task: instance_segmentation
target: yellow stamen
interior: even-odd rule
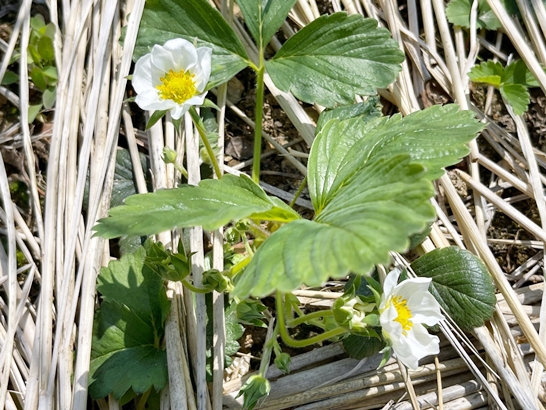
[[[402,298],[401,296],[393,297],[392,302],[398,314],[397,318],[394,320],[401,324],[403,331],[404,336],[406,336],[408,331],[411,330],[413,323],[411,320],[412,316],[411,310],[407,306],[407,300]]]
[[[178,104],[182,103],[198,94],[195,84],[194,77],[195,75],[183,70],[176,72],[171,69],[165,76],[160,78],[162,84],[155,87],[159,90],[159,98],[166,100],[172,100]]]

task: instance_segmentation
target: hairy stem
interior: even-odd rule
[[[300,196],[303,190],[307,184],[307,176],[305,176],[293,198],[290,203],[289,205],[292,209],[294,207],[297,200]]]
[[[218,179],[222,179],[222,174],[216,157],[209,142],[207,137],[206,132],[202,124],[202,121],[194,107],[192,106],[189,111],[192,119],[197,129],[203,143],[207,152],[213,167],[216,175]]]
[[[317,319],[326,317],[331,316],[333,316],[333,311],[329,310],[324,310],[326,311],[318,311],[307,314],[300,316],[297,318],[292,320],[288,320],[286,324],[287,324],[288,327],[294,327],[300,324],[307,322],[315,322]],[[316,323],[311,323],[314,324]]]
[[[283,305],[283,294],[277,290],[276,299],[277,316],[280,334],[283,342],[292,347],[299,348],[306,347],[340,335],[347,332],[344,328],[338,327],[319,335],[312,337],[308,339],[300,340],[293,339],[288,333],[285,321],[285,314],[287,313]]]
[[[263,104],[264,98],[264,80],[265,68],[263,60],[263,53],[260,54],[260,66],[257,72],[257,83],[255,109],[255,123],[254,146],[252,176],[253,181],[259,184],[260,174],[261,153],[262,135]]]

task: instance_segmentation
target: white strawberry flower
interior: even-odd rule
[[[429,334],[427,330],[423,325],[433,326],[443,319],[438,302],[428,290],[431,280],[430,278],[420,278],[408,279],[397,284],[401,272],[396,268],[387,275],[383,287],[384,291],[379,308],[381,324],[383,335],[401,362],[410,369],[415,370],[418,366],[418,361],[423,357],[439,353],[439,337]]]
[[[207,91],[203,92],[209,80],[211,72],[211,65],[212,49],[207,47],[196,48],[193,44],[186,40],[180,38],[167,41],[164,45],[154,45],[151,52],[141,57],[136,63],[132,81],[133,87],[137,93],[136,102],[143,110],[171,110],[172,119],[178,119],[193,106],[198,106],[203,104]]]

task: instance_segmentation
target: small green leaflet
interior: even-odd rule
[[[355,94],[372,95],[376,93],[377,88],[385,87],[393,81],[400,70],[404,55],[400,50],[397,43],[391,38],[388,30],[377,27],[377,21],[363,18],[359,15],[350,15],[340,12],[318,18],[303,28],[288,40],[271,60],[266,63],[266,68],[276,86],[286,92],[290,92],[304,102],[321,104],[326,107],[333,107],[337,104],[349,104],[354,102]]]
[[[537,87],[538,83],[533,75],[522,60],[517,60],[504,67],[498,62],[489,61],[483,62],[478,66],[473,67],[469,73],[469,79],[475,82],[491,85],[497,88],[507,103],[513,108],[516,115],[522,115],[527,109],[530,99],[529,93],[527,88]]]
[[[451,0],[446,9],[446,15],[450,23],[461,27],[470,28],[470,16],[473,0]],[[485,28],[489,30],[496,30],[502,26],[485,0],[479,0],[478,7],[476,26],[479,30]]]
[[[112,393],[116,399],[119,399],[130,389],[140,395],[153,386],[157,392],[164,388],[167,382],[167,366],[165,350],[161,346],[164,333],[163,323],[169,311],[170,305],[162,279],[144,266],[146,252],[145,248],[141,247],[133,254],[124,255],[119,261],[112,261],[107,268],[103,268],[99,276],[97,289],[102,295],[102,304],[96,314],[93,332],[93,342],[91,354],[89,392],[93,398],[100,398]]]
[[[513,109],[516,115],[523,115],[526,111],[530,101],[530,97],[526,87],[520,84],[502,84],[500,88],[500,92],[503,97],[510,105]]]
[[[417,276],[433,278],[429,290],[454,321],[463,329],[467,330],[484,325],[484,321],[492,317],[496,305],[495,288],[492,279],[483,263],[474,255],[457,247],[437,249],[424,255],[410,265]]]
[[[500,87],[504,73],[504,69],[500,62],[488,61],[487,62],[483,62],[478,66],[473,67],[469,73],[469,79],[475,82],[486,83],[496,87]]]
[[[470,27],[470,17],[473,0],[451,0],[446,9],[446,15],[450,23],[469,29]],[[476,24],[477,29],[496,30],[502,27],[502,26],[494,13],[489,6],[486,0],[478,0],[478,6]],[[501,0],[501,2],[510,15],[516,14],[519,15],[519,11],[515,1],[513,0]]]
[[[105,238],[112,238],[122,236],[140,236],[154,234],[176,228],[184,227],[203,226],[204,229],[213,230],[227,224],[233,220],[238,220],[248,217],[259,219],[286,222],[301,218],[293,209],[277,198],[266,195],[264,191],[248,177],[243,175],[239,177],[231,175],[227,175],[219,180],[204,180],[197,186],[185,185],[179,188],[159,191],[150,194],[136,195],[127,198],[126,205],[110,209],[110,217],[101,219],[95,227],[96,234]]]
[[[245,22],[248,28],[260,49],[263,51],[275,33],[283,23],[292,7],[293,7],[297,0],[236,0],[245,18]]]
[[[234,32],[218,11],[205,0],[147,0],[143,14],[136,44],[134,58],[137,59],[143,55],[149,53],[154,44],[164,44],[167,40],[175,38],[184,38],[192,43],[196,41],[198,46],[211,47],[213,51],[211,76],[207,89],[214,87],[227,81],[248,65],[249,61],[243,46]]]

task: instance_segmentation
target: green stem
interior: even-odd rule
[[[246,258],[242,260],[230,268],[229,272],[229,276],[232,278],[235,276],[245,268],[250,262],[252,258],[250,257],[246,257]]]
[[[151,392],[152,387],[150,387],[141,397],[138,403],[137,410],[144,410],[145,408],[146,403]]]
[[[190,290],[195,293],[204,294],[212,292],[213,289],[205,288],[203,288],[195,286],[190,282],[184,279],[182,281],[183,286],[187,287]]]
[[[264,348],[262,354],[259,370],[259,374],[264,377],[270,362],[271,354],[273,350],[273,343],[270,342],[276,340],[279,330],[279,326],[277,321],[271,335],[271,338],[264,343]]]
[[[214,169],[216,175],[218,179],[222,178],[222,174],[216,157],[209,142],[207,137],[206,132],[202,124],[202,121],[197,112],[195,107],[191,106],[189,112],[196,127],[210,159]]]
[[[279,324],[279,329],[282,340],[288,345],[292,347],[301,348],[315,344],[347,332],[344,328],[338,327],[319,335],[303,340],[296,340],[289,335],[285,322],[285,310],[283,307],[282,299],[283,295],[280,291],[277,291],[276,296],[277,319]]]
[[[260,53],[260,66],[257,72],[257,83],[255,109],[255,124],[254,147],[252,175],[253,182],[259,183],[260,175],[261,150],[262,138],[263,103],[264,101],[264,80],[265,68],[263,58],[263,53]]]
[[[289,205],[292,209],[294,207],[297,200],[301,194],[307,183],[307,176],[305,176],[293,198]]]
[[[306,322],[313,321],[317,319],[327,317],[329,316],[333,316],[333,311],[329,310],[325,310],[327,311],[318,311],[307,314],[304,315],[292,320],[288,320],[287,322],[287,326],[290,327],[294,327],[298,325]]]
[[[173,163],[174,167],[187,179],[188,179],[188,174],[185,168],[181,165],[177,163]]]

